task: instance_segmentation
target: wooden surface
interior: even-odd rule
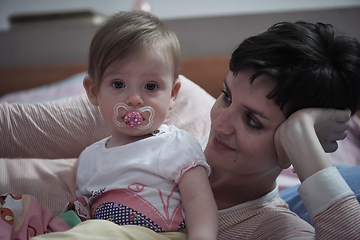
[[[40,66],[24,66],[0,68],[0,79],[1,85],[0,92],[0,96],[8,93],[40,86],[57,82],[80,72],[86,71],[86,63],[78,63],[76,64],[46,65]],[[181,65],[180,74],[195,82],[209,93],[216,98],[220,94],[223,81],[228,72],[228,65],[230,56],[212,56],[210,57],[202,57],[182,58]]]
[[[0,83],[1,81],[0,96],[8,93],[40,86],[57,82],[75,74],[86,70],[86,63],[81,63],[79,64],[70,64],[54,65],[34,66],[14,67],[0,68]]]
[[[220,95],[224,80],[228,73],[229,69],[228,65],[229,65],[230,56],[216,56],[212,57],[206,57],[188,58],[184,58],[181,63],[180,74],[186,77],[196,83],[204,89],[211,95],[216,98]]]

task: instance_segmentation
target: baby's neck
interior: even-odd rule
[[[114,147],[121,146],[135,142],[152,136],[151,134],[144,135],[140,136],[132,136],[116,133],[114,133],[107,142],[106,144],[106,148],[110,148]]]

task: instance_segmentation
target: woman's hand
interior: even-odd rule
[[[325,152],[332,152],[336,150],[338,146],[335,141],[345,139],[350,121],[350,110],[321,109],[311,108],[300,110],[296,112],[280,125],[275,133],[275,144],[278,156],[278,163],[283,168],[287,168],[292,164],[301,181],[324,168],[332,165]]]
[[[315,131],[320,142],[325,152],[333,152],[337,150],[338,146],[336,141],[345,139],[350,122],[350,118],[351,112],[350,110],[323,109],[302,109],[309,113],[309,117],[313,118]]]

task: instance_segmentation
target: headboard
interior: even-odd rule
[[[86,71],[87,67],[86,63],[73,63],[71,64],[60,64],[52,65],[30,66],[0,67],[0,79],[1,81],[0,96],[8,93],[40,86],[56,82],[81,72]],[[180,73],[200,86],[215,98],[217,98],[220,93],[223,81],[229,71],[228,67],[230,56],[211,56],[207,57],[187,57],[182,59]]]

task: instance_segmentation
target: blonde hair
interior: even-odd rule
[[[178,78],[180,61],[180,47],[178,39],[175,33],[171,30],[160,20],[154,15],[143,11],[133,12],[122,11],[111,16],[98,30],[93,38],[90,46],[88,60],[88,75],[92,78],[98,89],[102,81],[104,73],[109,66],[116,62],[120,62],[129,57],[137,53],[146,51],[150,47],[164,48],[172,58],[174,72],[173,70],[174,81]]]

